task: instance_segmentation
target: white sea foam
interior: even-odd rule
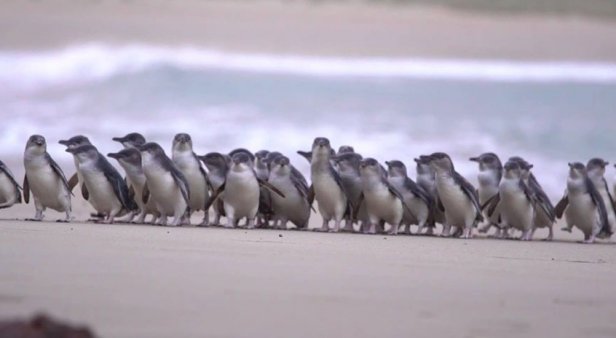
[[[39,52],[22,52],[0,51],[0,86],[10,84],[14,87],[29,88],[68,82],[80,82],[104,79],[116,75],[135,72],[161,65],[186,69],[214,69],[314,76],[403,78],[514,82],[567,82],[616,83],[616,63],[580,62],[529,62],[502,60],[425,59],[419,58],[353,58],[241,53],[227,52],[213,49],[190,47],[174,48],[145,45],[115,46],[100,44],[75,45],[64,49]]]

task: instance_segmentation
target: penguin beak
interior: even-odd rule
[[[573,164],[569,162],[568,165],[571,169],[573,166]]]
[[[469,159],[469,160],[475,162],[479,162],[479,158],[477,157],[472,157],[470,158]]]
[[[108,153],[107,156],[111,158],[117,159],[121,158],[120,157],[119,153]]]
[[[126,140],[122,137],[113,137],[112,140],[118,142],[122,143],[123,142]]]
[[[605,161],[603,163],[604,167],[608,166],[609,164],[609,162]]]
[[[65,151],[72,154],[76,154],[75,153],[76,148],[67,148]]]
[[[69,144],[69,141],[67,140],[61,140],[60,139],[59,144],[66,146],[70,145]]]

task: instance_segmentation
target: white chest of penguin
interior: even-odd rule
[[[113,207],[119,203],[111,185],[103,173],[95,167],[95,163],[92,161],[87,161],[89,162],[80,163],[79,168],[89,193],[89,202],[99,211],[110,211]]]

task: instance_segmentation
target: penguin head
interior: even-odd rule
[[[382,176],[383,172],[383,171],[381,166],[376,159],[372,158],[366,158],[361,161],[360,166],[360,172],[362,176],[369,175],[377,175]]]
[[[437,172],[453,172],[455,169],[450,157],[446,153],[440,152],[435,152],[429,156],[430,166]]]
[[[248,150],[244,148],[237,148],[229,152],[228,156],[232,159],[237,154],[242,153],[249,157],[251,165],[252,166],[253,165],[255,160],[255,156]]]
[[[162,147],[157,143],[153,142],[149,142],[139,146],[139,150],[141,154],[142,158],[142,162],[144,160],[148,160],[157,157],[166,156],[164,151]]]
[[[609,162],[606,161],[600,158],[594,158],[590,160],[589,160],[586,166],[586,170],[589,175],[594,176],[602,176],[605,174],[605,170]]]
[[[26,145],[26,150],[27,150],[38,153],[42,153],[46,152],[46,141],[44,137],[40,135],[33,135],[29,137],[29,138]]]
[[[283,154],[279,152],[275,151],[271,152],[270,151],[267,155],[263,160],[263,162],[269,167],[267,168],[271,168],[274,163],[275,163],[277,159],[283,156]]]
[[[584,165],[580,162],[573,162],[568,164],[570,169],[569,172],[569,176],[572,178],[581,178],[585,176],[586,176],[586,169]]]
[[[497,171],[502,169],[502,165],[500,160],[498,156],[494,153],[488,152],[489,153],[484,153],[477,157],[473,157],[468,160],[476,162],[479,164],[480,171],[491,170]]]
[[[172,149],[177,151],[190,150],[192,151],[193,143],[190,135],[186,133],[179,133],[174,136],[174,138],[172,144]]]
[[[346,153],[353,153],[355,152],[353,147],[348,145],[343,145],[341,146],[340,146],[337,153],[338,155]]]
[[[416,164],[416,172],[418,175],[433,174],[433,170],[430,165],[430,159],[429,155],[420,155],[420,157],[418,158],[414,158],[414,160]]]
[[[85,145],[91,145],[90,141],[86,136],[82,135],[78,135],[72,137],[67,140],[60,140],[59,143],[66,146],[68,148],[74,148]]]
[[[509,158],[508,162],[517,162],[520,168],[521,177],[524,179],[528,178],[530,174],[530,169],[532,169],[533,165],[528,162],[521,157],[517,156],[514,156]]]
[[[337,166],[341,172],[345,172],[350,171],[356,172],[359,170],[360,164],[362,160],[362,155],[355,153],[343,153],[338,155],[333,158]]]
[[[228,156],[217,152],[212,152],[202,156],[197,156],[205,165],[209,171],[220,171],[218,170],[226,171],[231,161]]]
[[[326,158],[330,158],[332,156],[333,150],[331,147],[330,141],[327,138],[323,137],[318,137],[314,139],[312,147],[312,157]]]
[[[275,173],[279,175],[287,175],[291,173],[290,159],[285,156],[281,155],[281,156],[277,157],[272,161],[269,163],[271,172]]]
[[[510,160],[505,163],[504,169],[505,171],[505,177],[510,178],[521,178],[522,172],[522,167],[520,163],[520,162],[514,160]]]
[[[252,170],[253,165],[253,161],[251,157],[247,153],[243,152],[237,152],[231,157],[232,159],[232,163],[231,168],[235,171],[239,171]]]
[[[407,177],[407,169],[404,163],[398,160],[390,160],[392,161],[387,161],[385,162],[388,168],[388,173],[390,177]]]
[[[115,153],[108,153],[107,156],[115,159],[122,163],[126,163],[135,166],[141,166],[141,153],[137,149],[133,148],[127,148]]]
[[[119,142],[126,148],[138,148],[146,143],[145,137],[142,134],[134,132],[128,134],[123,137],[113,137],[112,140],[118,142]]]
[[[68,147],[65,151],[70,153],[81,163],[97,159],[98,157],[98,153],[97,148],[89,144],[85,144],[87,145],[83,145],[75,147]]]

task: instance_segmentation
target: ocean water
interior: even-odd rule
[[[299,169],[308,174],[308,163],[296,154],[296,150],[308,150],[314,137],[327,136],[334,146],[349,144],[365,156],[380,160],[401,159],[413,170],[413,158],[421,154],[444,150],[451,155],[458,170],[474,182],[477,169],[467,158],[492,150],[505,159],[514,155],[522,156],[534,164],[534,172],[554,199],[563,193],[569,161],[586,161],[596,155],[616,163],[616,63],[586,63],[517,62],[501,60],[356,59],[233,53],[191,47],[173,48],[140,45],[116,46],[91,44],[38,52],[0,51],[0,159],[16,166],[13,171],[21,173],[20,163],[24,145],[30,134],[38,133],[47,137],[50,152],[68,174],[74,171],[71,157],[56,141],[78,134],[86,134],[104,154],[121,147],[110,138],[138,130],[149,139],[161,143],[169,152],[173,135],[179,132],[191,133],[196,152],[201,154],[213,151],[227,152],[236,147],[277,150],[287,154]],[[613,177],[614,168],[610,168],[608,176]]]

